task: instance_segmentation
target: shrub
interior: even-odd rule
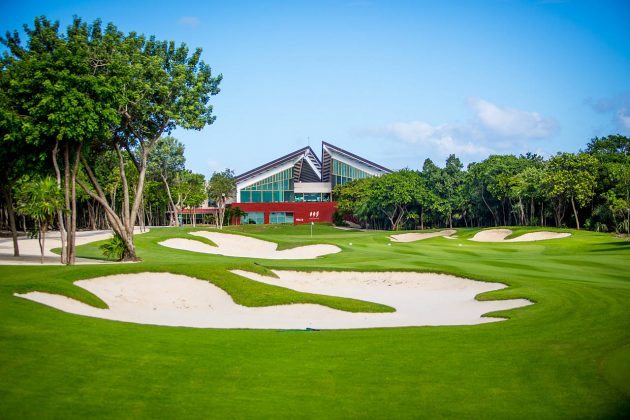
[[[121,236],[116,233],[109,241],[99,247],[103,253],[106,258],[118,261],[122,259],[123,254],[125,250],[125,244]]]
[[[344,224],[343,216],[337,211],[336,210],[333,214],[332,219],[333,224],[336,226],[343,226]]]

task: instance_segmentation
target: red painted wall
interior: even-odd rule
[[[285,202],[283,203],[234,203],[230,205],[233,207],[238,207],[245,212],[264,212],[264,218],[265,224],[269,224],[269,212],[294,212],[294,224],[301,224],[313,222],[323,222],[332,223],[332,216],[336,209],[336,202]],[[240,224],[240,219],[232,222],[236,224]]]

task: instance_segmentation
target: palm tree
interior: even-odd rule
[[[55,179],[50,176],[45,178],[36,178],[30,182],[23,183],[18,193],[18,213],[30,217],[36,222],[38,230],[38,238],[41,254],[41,263],[43,263],[44,255],[45,236],[48,229],[59,209],[63,208],[63,197]]]

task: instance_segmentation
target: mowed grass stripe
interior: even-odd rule
[[[0,418],[55,417],[132,417],[137,418],[208,417],[223,418],[264,417],[389,418],[393,417],[510,418],[623,418],[630,414],[630,399],[609,372],[623,371],[629,354],[624,350],[630,343],[629,249],[624,241],[607,235],[573,231],[570,238],[530,244],[473,244],[465,239],[476,230],[463,230],[454,241],[439,238],[408,244],[388,244],[388,232],[347,232],[316,224],[312,240],[307,226],[237,228],[249,235],[283,244],[333,243],[345,251],[316,260],[294,261],[251,260],[173,251],[156,244],[169,237],[185,237],[191,229],[157,229],[136,238],[143,263],[71,267],[0,267]],[[150,271],[169,271],[223,283],[233,297],[255,305],[284,298],[278,290],[266,295],[254,281],[240,282],[227,271],[237,268],[264,273],[271,269],[413,271],[422,268],[481,280],[505,282],[511,288],[485,294],[479,298],[529,297],[538,304],[505,312],[510,321],[476,326],[407,328],[309,332],[297,331],[211,330],[146,326],[76,316],[13,297],[13,292],[47,289],[60,293],[84,293],[70,283],[78,279],[118,273]],[[80,256],[99,254],[96,244],[78,248]]]

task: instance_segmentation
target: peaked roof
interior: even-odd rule
[[[329,153],[326,153],[326,149],[338,154],[343,155],[351,159],[359,162],[367,166],[372,168],[378,172],[386,173],[390,173],[394,171],[375,163],[343,149],[324,141],[322,143],[322,153],[323,169],[322,178],[324,182],[330,181],[329,180],[331,168],[330,167],[330,158],[326,156]]]
[[[237,183],[241,182],[249,178],[256,176],[261,173],[286,163],[291,162],[300,157],[308,156],[309,160],[321,171],[321,163],[310,146],[307,146],[267,163],[246,172],[235,177]]]

